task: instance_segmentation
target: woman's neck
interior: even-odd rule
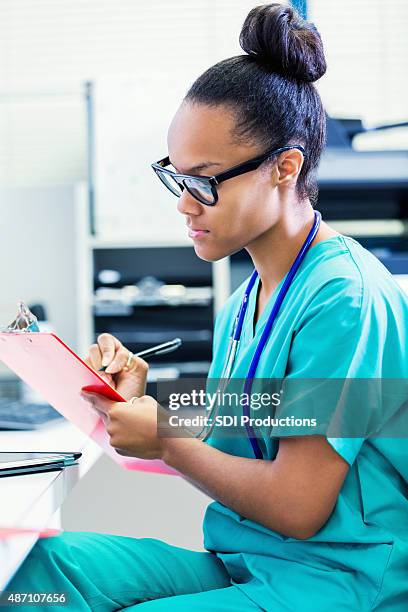
[[[264,296],[270,295],[288,271],[312,227],[314,219],[314,211],[310,203],[295,210],[288,207],[288,213],[282,215],[278,222],[269,230],[245,247],[249,254],[259,275],[262,286],[262,292]],[[322,222],[317,235],[310,246],[339,234]]]

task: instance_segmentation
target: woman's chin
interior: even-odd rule
[[[228,253],[223,250],[212,247],[208,245],[201,244],[197,242],[194,242],[194,247],[196,255],[201,259],[208,262],[214,262],[219,260],[225,257]]]

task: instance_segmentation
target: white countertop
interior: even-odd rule
[[[61,471],[48,472],[0,478],[0,527],[19,527],[41,529],[48,527],[53,516],[60,507],[68,493],[98,459],[102,452],[99,447],[76,427],[64,420],[64,421],[38,431],[0,431],[0,451],[47,451],[51,452],[74,451],[82,451],[82,456],[78,461],[78,465],[70,466]],[[0,542],[0,589],[4,589],[7,583],[38,539],[35,534],[17,535]]]

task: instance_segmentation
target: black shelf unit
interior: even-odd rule
[[[199,259],[192,248],[188,246],[128,247],[109,247],[93,248],[94,294],[93,321],[95,341],[99,334],[105,332],[112,333],[130,350],[135,353],[156,344],[180,337],[183,343],[176,352],[148,359],[153,369],[171,366],[178,369],[181,377],[189,375],[189,377],[206,375],[212,356],[212,335],[214,312],[212,265]],[[167,286],[172,285],[181,285],[186,288],[187,296],[200,290],[204,297],[192,300],[182,295],[175,299],[157,299],[157,295],[140,299],[131,299],[124,304],[114,298],[115,294],[123,295],[123,287],[131,288],[147,277],[153,278]],[[111,289],[112,300],[96,298],[97,294],[101,295],[101,289],[106,295]],[[116,282],[102,282],[107,272]]]

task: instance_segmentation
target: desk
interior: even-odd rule
[[[60,508],[65,498],[75,485],[98,459],[102,452],[99,447],[77,428],[67,421],[63,421],[39,431],[0,431],[0,451],[79,451],[83,453],[77,465],[70,466],[61,471],[48,472],[0,478],[0,527],[33,527],[41,529],[51,525],[50,521]],[[35,535],[27,534],[0,541],[0,590],[4,590],[7,584],[38,539]],[[54,517],[53,527],[58,527]]]

